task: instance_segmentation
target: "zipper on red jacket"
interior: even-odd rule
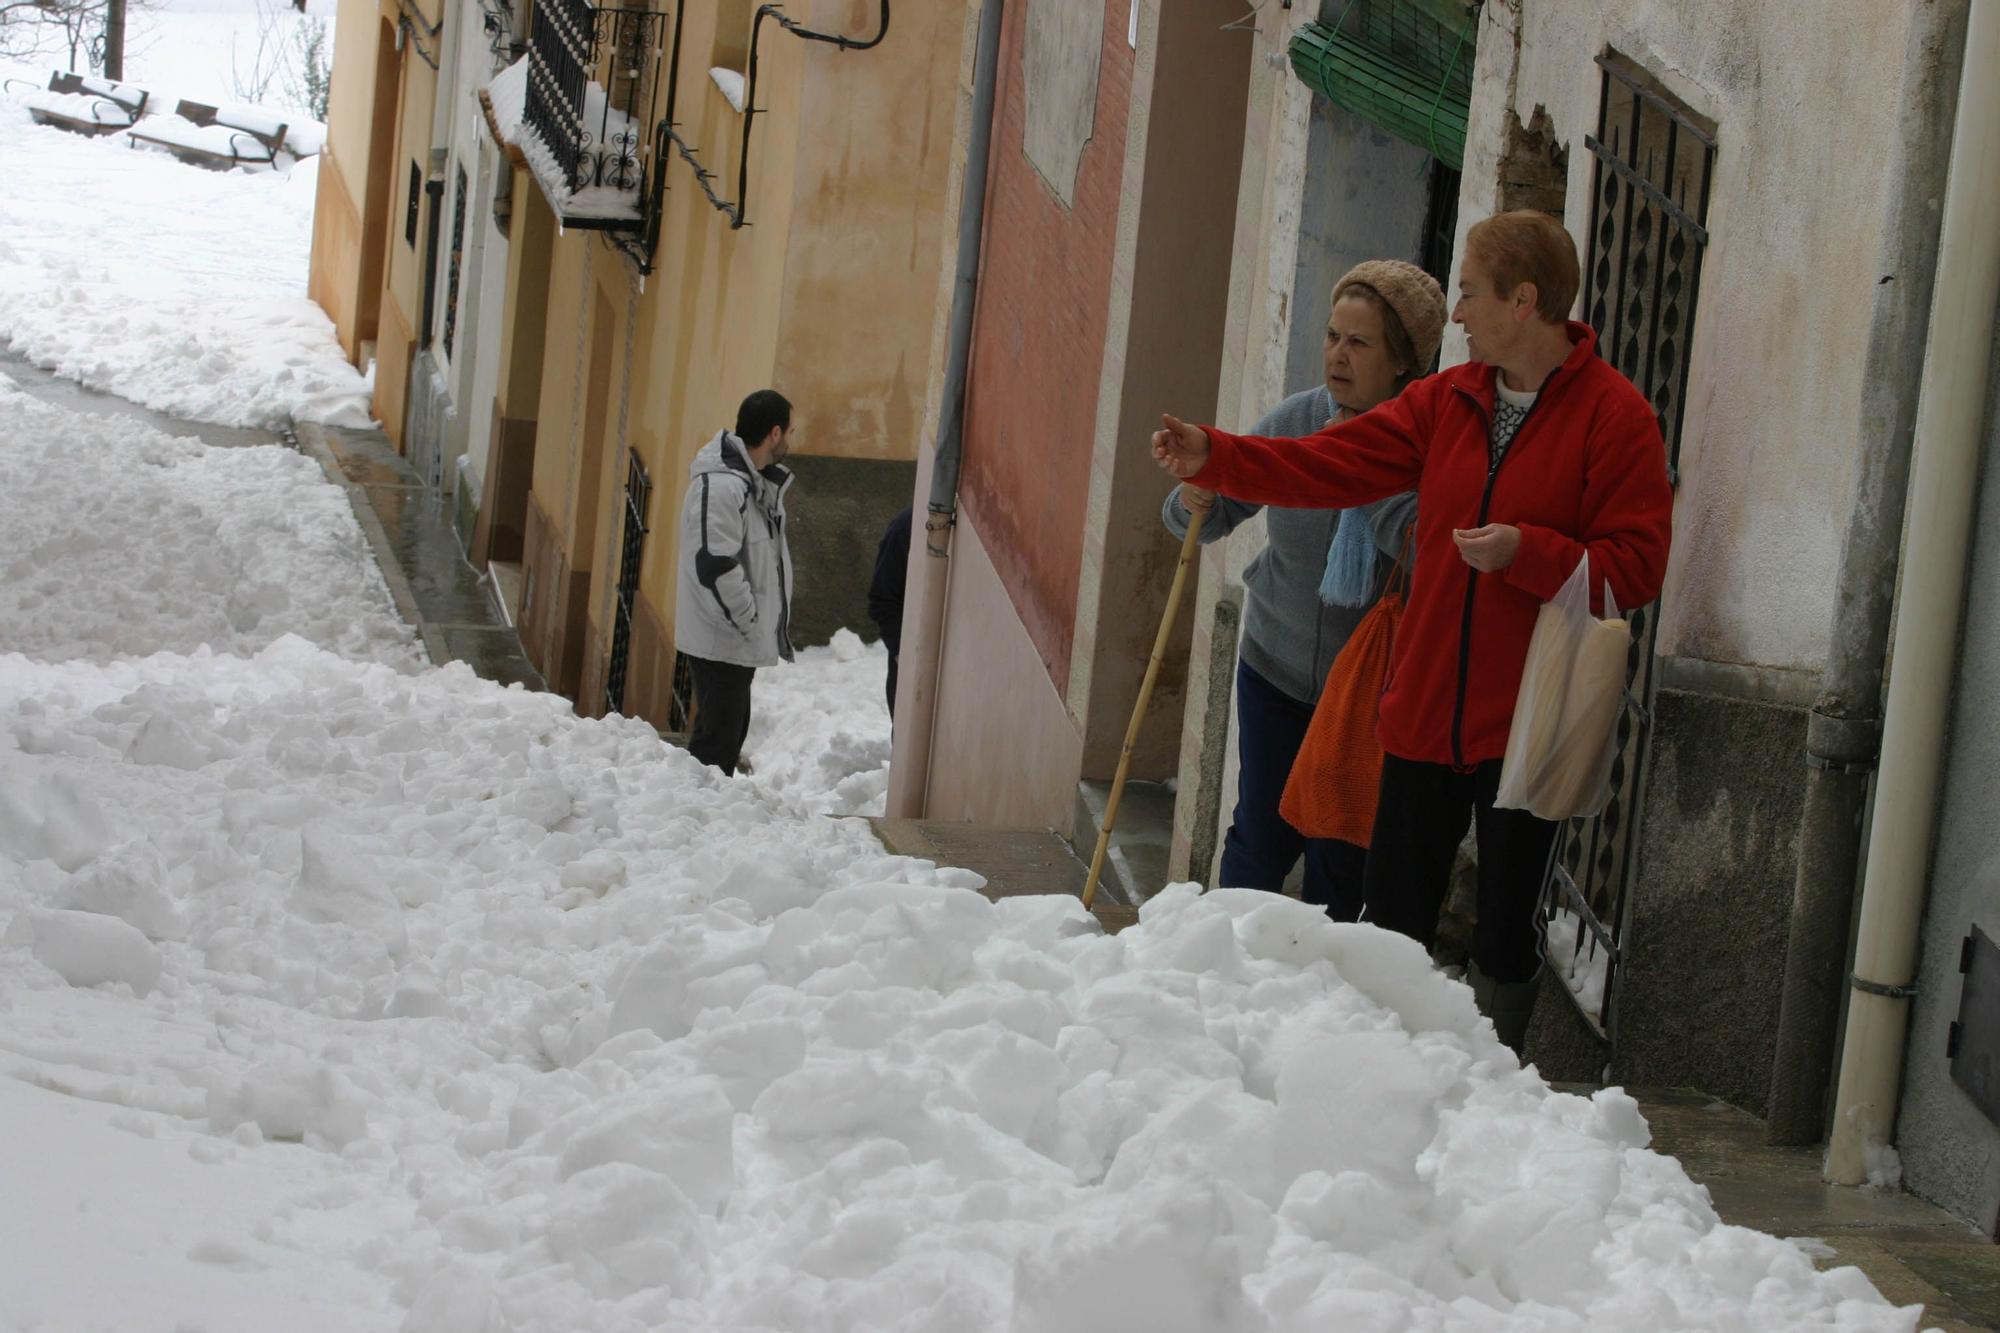
[[[1468,564],[1462,616],[1460,648],[1451,736],[1453,768],[1464,771],[1462,729],[1467,695],[1475,594],[1479,570]],[[1487,524],[1490,503],[1499,468],[1516,449],[1534,412],[1545,399],[1561,370],[1559,366],[1544,380],[1535,400],[1524,415],[1506,449],[1496,458],[1491,458],[1475,527]],[[1492,416],[1478,400],[1473,398],[1485,418],[1489,455],[1492,451],[1491,437]],[[1496,391],[1500,371],[1495,369]]]

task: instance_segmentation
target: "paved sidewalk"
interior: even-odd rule
[[[545,683],[525,656],[514,628],[504,620],[488,582],[465,558],[440,496],[430,492],[382,433],[299,423],[295,428],[300,450],[321,463],[331,480],[345,488],[401,613],[418,629],[433,664],[463,660],[484,678],[541,690]]]

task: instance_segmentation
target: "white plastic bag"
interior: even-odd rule
[[[1542,605],[1527,655],[1495,802],[1496,807],[1524,809],[1543,819],[1559,820],[1599,813],[1608,799],[1610,773],[1615,756],[1615,726],[1624,698],[1630,636],[1607,583],[1602,620],[1590,612],[1587,553],[1553,600]]]

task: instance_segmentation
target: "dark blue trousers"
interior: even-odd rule
[[[1312,706],[1285,694],[1240,660],[1236,688],[1239,752],[1239,795],[1220,861],[1219,886],[1279,890],[1302,854],[1305,859],[1302,889],[1303,901],[1321,906],[1336,920],[1353,921],[1361,915],[1366,848],[1337,839],[1306,838],[1279,815],[1280,798],[1313,712]]]

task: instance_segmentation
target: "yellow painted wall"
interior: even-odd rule
[[[340,0],[335,17],[336,59],[331,73],[327,143],[320,154],[308,292],[334,323],[338,340],[350,361],[359,358],[360,283],[363,260],[363,204],[371,140],[378,128],[373,123],[380,15],[376,0]]]
[[[309,295],[333,322],[337,339],[350,361],[357,356],[357,287],[362,255],[362,229],[358,191],[349,187],[335,157],[322,153],[319,163],[309,273]]]
[[[331,73],[325,155],[352,166],[345,171],[349,181],[358,189],[367,164],[378,45],[377,26],[385,15],[376,0],[339,0],[335,18],[335,59]],[[394,20],[393,6],[386,16]]]
[[[747,227],[737,229],[705,199],[684,162],[672,159],[655,267],[634,300],[635,266],[602,238],[574,231],[557,239],[550,274],[534,482],[535,500],[560,528],[574,568],[591,570],[590,618],[605,633],[611,620],[628,446],[640,455],[654,485],[639,593],[673,625],[678,516],[693,453],[733,420],[743,395],[773,386],[794,400],[801,452],[872,458],[914,458],[928,381],[939,271],[955,235],[945,210],[964,25],[973,4],[899,7],[883,46],[855,54],[801,41],[765,24],[751,153]],[[728,5],[686,7],[677,121],[727,198],[735,199],[742,119],[715,88],[706,71],[744,41]],[[824,30],[869,34],[879,12],[873,0],[817,0],[790,11]],[[609,345],[615,365],[598,381],[605,395],[602,439],[594,465],[588,454],[591,341]],[[615,305],[601,321],[583,304],[589,290],[591,306]]]
[[[420,178],[427,173],[439,73],[414,48],[419,47],[433,59],[439,58],[442,36],[406,31],[397,118],[396,148],[391,161],[389,202],[391,217],[378,349],[378,368],[373,408],[389,436],[401,449],[411,347],[421,338],[423,256],[430,203],[419,181],[419,209],[414,243],[410,242],[406,219],[411,164],[415,162]],[[437,22],[445,0],[429,0],[428,5],[410,1],[428,24]],[[393,22],[398,18],[395,5],[384,5],[382,14]],[[392,324],[405,334],[392,340]]]
[[[968,6],[936,1],[895,6],[888,39],[870,52],[813,57],[806,64],[775,378],[814,421],[799,443],[800,451],[834,456],[913,460],[917,455],[929,370],[932,307],[940,264],[948,262],[955,236],[945,224],[961,47]],[[811,11],[823,30],[871,33],[879,10],[874,0],[820,0]]]
[[[583,405],[579,385],[587,382],[586,357],[589,332],[585,293],[591,284],[589,275],[590,251],[598,242],[590,233],[572,231],[556,237],[549,268],[544,352],[532,492],[543,512],[560,531],[562,544],[575,568],[588,568],[588,555],[575,550],[573,516]]]

